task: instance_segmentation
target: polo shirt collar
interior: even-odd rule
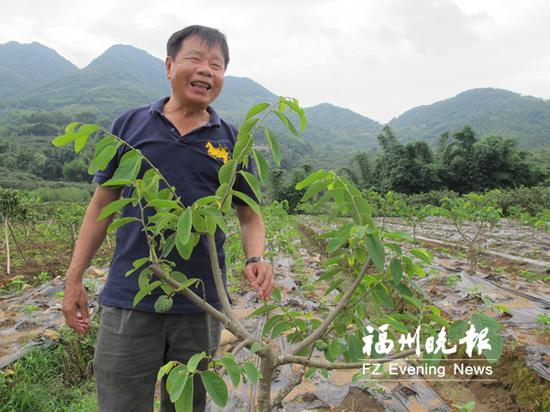
[[[204,126],[206,127],[210,126],[215,127],[221,127],[221,122],[220,118],[218,114],[212,106],[208,106],[206,110],[210,115],[210,121]],[[159,115],[163,115],[163,108],[166,102],[168,101],[169,97],[163,97],[150,105],[150,114],[156,111]]]

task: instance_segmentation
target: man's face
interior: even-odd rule
[[[214,45],[211,49],[203,40],[196,36],[192,36],[185,39],[182,43],[179,51],[175,59],[167,57],[166,62],[167,78],[171,81],[172,93],[177,98],[186,105],[204,108],[212,102],[220,93],[223,88],[225,64],[223,54],[219,45]]]

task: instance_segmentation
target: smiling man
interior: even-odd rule
[[[184,204],[191,205],[197,198],[214,194],[219,185],[218,170],[229,159],[235,143],[237,131],[233,126],[222,120],[210,105],[221,92],[229,57],[225,36],[217,30],[201,26],[191,26],[172,34],[167,45],[166,74],[171,84],[171,95],[147,106],[129,110],[115,120],[112,131],[144,154],[176,189]],[[159,314],[154,311],[154,302],[162,292],[158,290],[144,298],[134,309],[133,300],[138,290],[138,273],[125,277],[133,261],[148,255],[148,245],[139,223],[130,223],[118,229],[116,248],[112,259],[106,284],[100,295],[102,315],[94,362],[100,412],[152,411],[156,375],[160,366],[171,360],[185,362],[195,353],[203,351],[214,353],[219,343],[220,323],[181,295],[176,295],[170,312]],[[84,335],[89,325],[86,294],[82,281],[82,274],[105,237],[107,227],[112,219],[96,221],[102,209],[120,196],[131,196],[132,187],[116,190],[109,187],[98,186],[86,212],[66,279],[63,309],[67,325]],[[243,247],[246,257],[244,276],[262,299],[269,297],[273,288],[272,267],[263,260],[265,232],[262,217],[236,198],[234,204],[240,224]],[[184,260],[174,251],[168,258],[176,263],[176,269],[190,277],[201,279],[204,286],[193,290],[215,307],[221,308],[212,277],[206,240],[202,235],[189,260]],[[203,411],[205,406],[205,390],[197,374],[194,384],[194,411]],[[111,178],[123,153],[122,149],[105,170],[97,173],[93,182],[102,183]],[[218,229],[216,236],[219,263],[225,274],[224,233]],[[161,412],[175,411],[162,382]],[[139,216],[140,210],[130,204],[121,211],[124,217]],[[244,180],[237,180],[236,189],[253,196],[253,192]]]

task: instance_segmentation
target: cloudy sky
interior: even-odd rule
[[[172,32],[192,23],[217,27],[228,36],[231,58],[227,75],[250,77],[276,94],[298,97],[305,107],[328,101],[384,123],[412,107],[451,97],[462,91],[477,87],[495,87],[544,98],[550,99],[550,0],[283,0],[274,1],[232,0],[187,1],[183,0],[131,0],[125,1],[91,0],[84,2],[53,0],[41,1],[0,2],[0,44],[12,40],[24,43],[36,41],[54,49],[81,68],[113,44],[130,44],[164,60],[166,40]]]

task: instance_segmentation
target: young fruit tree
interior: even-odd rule
[[[262,331],[248,331],[230,306],[218,260],[214,233],[219,228],[226,232],[233,196],[240,199],[260,214],[261,186],[268,179],[268,164],[261,151],[254,147],[254,141],[261,132],[267,141],[275,164],[280,165],[279,141],[265,125],[267,117],[276,117],[291,134],[299,139],[299,133],[291,120],[292,116],[299,118],[301,131],[307,126],[304,112],[295,99],[281,97],[273,104],[261,103],[252,107],[239,128],[236,144],[232,155],[219,170],[219,187],[215,194],[198,199],[191,205],[185,206],[173,187],[151,162],[121,139],[96,125],[69,123],[65,134],[54,139],[53,144],[60,146],[74,142],[76,152],[81,151],[93,133],[99,137],[89,172],[94,173],[105,168],[122,144],[127,150],[112,178],[103,184],[107,186],[132,186],[131,196],[120,198],[104,208],[100,218],[111,216],[130,203],[144,211],[148,209],[154,213],[150,218],[120,218],[113,220],[109,227],[111,231],[131,222],[139,221],[149,242],[149,254],[135,261],[127,276],[139,276],[140,289],[134,300],[134,306],[154,289],[161,288],[163,292],[154,305],[157,312],[166,312],[171,308],[173,296],[177,293],[183,295],[221,322],[240,341],[235,348],[219,357],[210,356],[203,352],[193,355],[187,364],[170,361],[159,370],[158,379],[166,379],[168,391],[177,411],[191,411],[193,402],[193,377],[198,374],[214,403],[223,407],[228,403],[228,386],[235,388],[245,380],[257,386],[255,403],[256,411],[266,412],[281,404],[294,385],[318,372],[326,376],[331,369],[360,369],[363,364],[363,338],[373,326],[388,324],[401,333],[421,326],[424,333],[432,333],[438,328],[452,326],[435,307],[426,304],[412,281],[415,276],[426,276],[417,257],[429,254],[408,254],[399,245],[400,235],[380,231],[371,217],[371,206],[362,193],[346,179],[331,171],[317,170],[298,183],[297,190],[304,190],[303,202],[315,200],[316,205],[326,205],[332,210],[331,217],[348,216],[346,223],[329,228],[322,236],[327,240],[326,259],[323,263],[324,272],[318,281],[327,285],[325,293],[337,292],[332,306],[319,313],[291,310],[282,300],[280,290],[276,288],[270,301],[263,302],[250,316],[266,316]],[[178,271],[167,257],[175,249],[183,259],[188,259],[202,235],[207,239],[214,282],[223,310],[217,310],[192,289],[198,281]],[[284,387],[272,394],[272,381],[277,369],[286,364],[299,364],[302,370]],[[256,200],[233,188],[239,174],[247,181],[254,193]],[[415,353],[414,349],[405,350],[388,356],[378,355],[370,363],[381,363]],[[250,357],[239,363],[235,355],[245,347],[250,351]],[[258,172],[258,178],[246,170],[253,160]],[[209,360],[207,370],[198,369],[199,362],[205,358]],[[282,336],[287,340],[285,348],[279,347],[275,339]],[[388,330],[389,338],[397,343],[396,334]],[[259,370],[254,364],[259,359]]]
[[[469,267],[470,273],[475,273],[479,251],[478,242],[484,234],[490,233],[491,229],[500,222],[502,215],[502,210],[498,207],[497,202],[499,191],[494,190],[484,194],[470,193],[461,197],[453,198],[446,197],[441,200],[441,207],[433,209],[433,213],[443,216],[451,220],[456,230],[465,243],[468,251]]]
[[[27,218],[28,212],[29,199],[21,192],[16,190],[0,188],[0,219],[2,220],[4,231],[4,239],[3,243],[6,249],[6,272],[9,276],[11,272],[10,235],[11,234],[15,243],[16,240],[9,223],[20,220],[24,221]]]

